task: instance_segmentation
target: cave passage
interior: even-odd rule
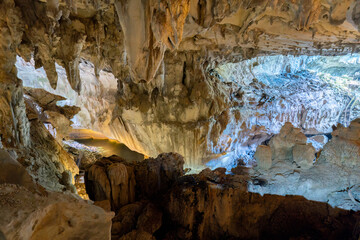
[[[108,156],[116,155],[128,161],[140,161],[144,159],[144,155],[141,154],[134,151],[132,151],[123,144],[107,139],[72,139],[77,142],[78,142],[87,146],[96,147],[101,154],[105,157],[110,157]]]

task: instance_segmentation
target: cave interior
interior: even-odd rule
[[[87,239],[102,240],[213,239],[360,239],[360,0],[56,0],[0,0],[0,240]]]

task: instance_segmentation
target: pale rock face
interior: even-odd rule
[[[272,163],[287,162],[291,163],[294,162],[300,167],[304,169],[310,168],[313,164],[315,157],[316,150],[311,144],[307,144],[307,137],[303,134],[299,128],[294,128],[291,123],[287,123],[281,128],[280,133],[271,138],[269,142],[269,146],[259,145],[256,150],[254,157],[257,162],[258,166],[261,170],[267,170],[272,167]]]
[[[317,152],[322,149],[325,144],[329,141],[328,137],[324,135],[315,135],[317,136],[309,137],[307,141],[307,142],[312,144],[313,146]]]
[[[259,168],[264,169],[268,169],[271,167],[272,163],[272,154],[271,149],[269,146],[259,145],[256,150],[254,157],[257,162]]]
[[[63,99],[59,99],[57,104],[65,108],[67,104],[73,108],[80,108],[80,112],[73,117],[66,116],[73,121],[72,126],[76,128],[86,128],[101,132],[109,137],[113,137],[108,125],[111,119],[112,113],[115,106],[115,97],[117,86],[117,80],[112,73],[104,71],[100,71],[97,78],[94,66],[92,64],[85,61],[80,61],[79,65],[80,77],[82,80],[81,90],[80,94],[76,93],[69,84],[65,69],[56,64],[56,70],[58,78],[58,84],[56,90],[51,87],[43,68],[35,69],[34,61],[27,62],[18,56],[16,64],[19,78],[21,78],[25,87],[29,88],[30,92],[39,91],[35,89],[41,89],[52,94],[57,95]],[[30,88],[35,88],[34,91]],[[43,94],[41,98],[44,99]]]
[[[100,208],[89,204],[83,200],[74,197],[70,195],[50,192],[45,195],[33,193],[21,186],[8,184],[0,184],[0,197],[1,205],[0,207],[2,215],[0,219],[1,224],[0,229],[6,239],[12,239],[16,240],[25,239],[69,239],[73,238],[84,239],[111,239],[110,229],[111,227],[111,220],[114,215],[113,213],[107,212]]]
[[[293,159],[296,163],[298,165],[303,169],[312,167],[315,157],[315,148],[312,147],[312,145],[295,145],[293,148],[292,155]]]
[[[270,169],[258,169],[249,174],[263,180],[267,184],[259,185],[249,182],[248,188],[250,192],[257,192],[263,194],[270,194],[285,195],[290,194],[297,195],[301,195],[308,199],[317,201],[328,202],[330,205],[345,209],[359,210],[360,206],[358,202],[360,180],[360,172],[357,167],[360,161],[359,126],[359,118],[352,121],[348,128],[340,126],[332,133],[333,137],[324,147],[314,164],[315,150],[311,145],[299,144],[278,145],[284,147],[271,148],[272,155],[283,156],[292,153],[292,158],[282,158],[283,160],[278,159]],[[294,140],[299,133],[295,135],[280,135],[275,136],[278,143]],[[298,131],[292,131],[293,133]]]
[[[155,1],[153,0],[144,2],[140,0],[129,0],[127,1],[115,1],[115,5],[119,16],[119,21],[124,32],[125,46],[129,65],[132,70],[132,76],[137,83],[141,80],[150,81],[154,79],[162,62],[166,48],[175,49],[182,40],[183,28],[184,23],[189,11],[189,0],[181,1],[177,0],[163,1]]]
[[[299,128],[294,128],[291,123],[285,123],[285,125],[281,128],[280,133],[271,139],[269,144],[273,152],[272,159],[276,161],[291,161],[293,158],[293,147],[297,145],[302,145],[306,144],[307,139],[305,135],[303,134]]]
[[[355,119],[357,120],[352,121],[348,128],[340,126],[332,133],[333,138],[325,145],[323,150],[320,155],[319,162],[327,162],[338,165],[343,166],[350,168],[356,168],[360,162],[360,119]]]
[[[246,151],[255,150],[256,146],[269,139],[273,134],[277,134],[286,122],[290,122],[307,134],[329,133],[338,122],[348,125],[350,121],[360,115],[360,108],[358,104],[350,104],[349,98],[353,98],[359,94],[355,84],[357,76],[359,55],[338,57],[277,56],[259,57],[239,63],[221,65],[216,68],[210,68],[200,55],[193,54],[166,54],[164,61],[164,84],[149,89],[149,84],[136,84],[130,81],[122,82],[119,89],[120,98],[111,123],[112,131],[116,139],[124,143],[132,149],[153,157],[161,152],[174,151],[184,155],[186,166],[193,168],[201,166],[211,159],[220,158],[218,162],[212,161],[210,166],[215,168],[219,166],[234,165],[234,161],[242,157]],[[306,144],[307,138],[303,135],[301,144]],[[282,157],[290,157],[293,151],[289,150],[288,155]],[[348,74],[348,78],[342,78],[343,74]]]

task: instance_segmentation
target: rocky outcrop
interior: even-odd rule
[[[337,208],[333,208],[326,203],[310,201],[300,196],[294,196],[262,195],[255,193],[248,192],[247,187],[251,183],[261,187],[266,187],[269,183],[260,176],[252,176],[247,168],[238,166],[233,175],[227,175],[225,167],[213,170],[207,169],[198,174],[180,176],[179,171],[182,167],[181,161],[172,161],[179,155],[163,154],[158,159],[145,160],[141,164],[148,165],[150,172],[157,172],[155,165],[149,163],[161,159],[163,164],[170,163],[166,169],[167,176],[178,176],[171,179],[172,183],[163,188],[160,194],[147,196],[136,191],[135,200],[116,209],[116,215],[113,220],[112,239],[153,239],[157,238],[174,239],[220,239],[225,238],[270,239],[305,237],[312,237],[334,239],[340,238],[347,239],[356,239],[359,235],[357,222],[360,217],[358,213]],[[105,206],[104,201],[115,202],[112,192],[114,180],[125,175],[127,163],[113,157],[97,162],[89,171],[98,172],[98,186],[105,185],[102,192],[104,199],[107,191],[110,198],[102,201],[100,205]],[[157,180],[146,175],[140,179],[136,176],[135,190],[140,187],[141,192],[147,192],[138,185],[142,181],[152,186],[155,181],[162,186],[163,178]],[[116,191],[118,184],[114,189],[118,194],[130,196],[130,193]],[[135,173],[142,176],[145,172],[137,171],[138,167],[134,165]],[[101,185],[100,181],[109,182]],[[91,184],[95,186],[95,180]],[[159,176],[163,176],[160,172]]]
[[[338,125],[337,129],[332,133],[332,139],[324,147],[322,151],[318,161],[321,163],[329,163],[350,168],[350,169],[356,167],[360,162],[360,120],[359,118],[353,121],[352,121],[348,128]]]
[[[173,153],[167,154],[160,154],[156,159],[150,158],[138,163],[129,163],[116,156],[108,158],[104,158],[97,162],[89,168],[86,174],[86,183],[87,189],[90,199],[97,201],[101,201],[106,200],[110,201],[112,210],[118,211],[122,207],[126,205],[142,199],[150,199],[169,189],[174,182],[183,174],[183,159],[180,155]]]
[[[162,211],[159,207],[159,200],[183,174],[183,168],[184,160],[180,155],[173,153],[166,154],[160,154],[156,159],[150,158],[138,163],[130,163],[125,161],[118,157],[103,158],[90,167],[86,175],[86,186],[89,197],[101,206],[105,206],[106,201],[116,214],[113,220],[112,235],[113,239],[154,239],[153,234],[162,226]]]
[[[30,134],[29,138],[31,141],[31,148],[26,148],[14,149],[17,153],[17,160],[24,165],[35,181],[44,187],[49,190],[57,191],[70,190],[74,192],[76,191],[73,185],[74,181],[73,176],[78,175],[79,170],[72,156],[67,152],[63,148],[55,139],[45,127],[40,119],[35,106],[30,103],[27,103],[27,119],[29,119],[29,126]]]
[[[92,205],[69,192],[65,193],[51,192],[47,191],[42,187],[34,182],[33,179],[21,164],[13,159],[14,152],[7,153],[6,151],[0,149],[0,209],[1,213],[0,222],[0,237],[3,239],[42,239],[46,238],[57,239],[67,239],[71,238],[90,239],[110,239],[110,230],[113,213],[107,212],[98,207]],[[48,174],[50,173],[45,167],[40,165],[40,170]],[[42,175],[37,173],[37,177],[47,179]],[[50,175],[47,180],[52,180]]]
[[[110,239],[111,220],[114,214],[107,212],[100,208],[89,204],[83,200],[79,199],[67,194],[49,192],[42,195],[31,192],[22,186],[9,184],[0,184],[0,208],[2,215],[0,219],[0,231],[6,239],[12,239],[16,240],[25,239],[68,239],[72,238],[87,239]]]
[[[25,91],[24,91],[27,103],[31,105],[38,115],[39,120],[43,122],[52,135],[61,143],[62,139],[68,136],[72,129],[71,125],[72,123],[71,119],[81,110],[79,107],[66,105],[62,107],[57,106],[57,102],[67,99],[60,96],[52,94],[42,89],[25,88]]]
[[[359,234],[355,222],[359,215],[350,211],[346,211],[330,207],[325,203],[313,202],[298,196],[290,196],[262,195],[246,192],[246,182],[240,180],[239,176],[226,176],[226,181],[221,184],[208,181],[202,181],[195,175],[181,178],[180,183],[173,187],[169,194],[169,199],[165,200],[168,219],[163,227],[166,238],[173,239],[221,239],[225,238],[234,239],[279,239],[304,238],[335,239],[339,238],[348,239],[357,238]]]
[[[6,183],[11,184],[15,184],[20,185],[24,187],[33,192],[37,191],[39,189],[33,181],[33,180],[24,167],[18,162],[14,159],[13,159],[9,153],[4,150],[0,150],[0,176],[1,176],[0,180],[0,184],[4,184]]]
[[[266,146],[259,146],[254,158],[261,155],[259,168],[253,169],[249,171],[249,175],[262,179],[266,184],[260,185],[255,182],[249,182],[249,191],[263,194],[294,195],[300,195],[312,200],[326,202],[335,207],[346,209],[360,210],[360,206],[358,197],[360,172],[356,167],[360,161],[359,129],[359,119],[353,120],[348,128],[339,125],[336,130],[332,133],[332,138],[325,145],[322,151],[317,154],[317,158],[315,162],[315,149],[310,145],[304,145],[304,135],[298,129],[294,129],[290,124],[286,124],[277,136],[273,137],[270,141],[270,149],[273,161],[270,167],[264,164],[265,154],[260,154]]]

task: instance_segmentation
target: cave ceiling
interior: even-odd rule
[[[129,77],[136,82],[145,82],[154,81],[162,67],[165,52],[198,52],[205,59],[204,64],[213,67],[218,63],[234,62],[260,55],[277,54],[334,55],[358,52],[360,13],[360,2],[348,0],[344,1],[336,0],[331,1],[309,0],[238,1],[172,0],[167,1],[115,0],[72,1],[38,0],[4,0],[0,2],[2,14],[0,19],[2,35],[2,59],[6,56],[8,65],[2,67],[11,70],[17,54],[28,60],[33,56],[37,67],[43,66],[52,87],[56,88],[57,81],[56,62],[65,68],[70,84],[74,90],[80,92],[79,59],[84,58],[93,62],[97,73],[103,68],[110,68],[118,79]]]

